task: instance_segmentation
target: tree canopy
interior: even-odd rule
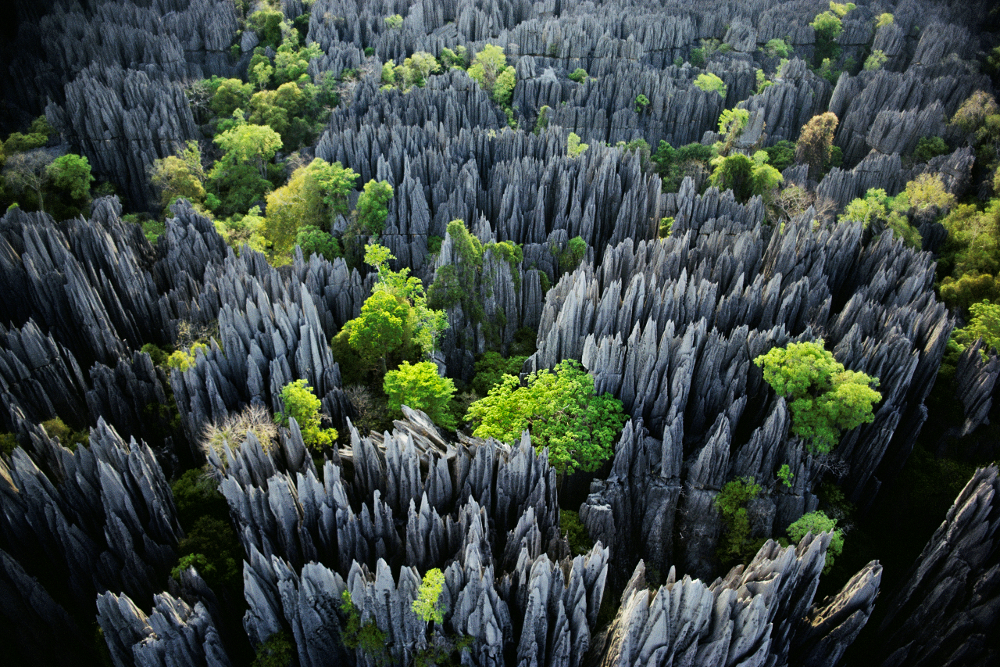
[[[294,418],[298,424],[305,444],[312,449],[319,450],[332,445],[339,435],[335,429],[320,429],[321,419],[320,413],[321,403],[305,379],[300,379],[288,384],[281,390],[281,399],[285,410],[276,414],[277,421],[284,426],[288,426],[290,418]]]
[[[502,382],[491,389],[486,397],[471,404],[466,417],[477,425],[473,435],[484,438],[492,437],[505,442],[516,441],[524,430],[529,430],[536,449],[548,447],[550,464],[560,472],[595,471],[613,454],[613,446],[626,419],[621,402],[606,393],[599,396],[594,393],[594,380],[576,360],[563,360],[553,371],[543,370],[528,376],[525,387],[516,376],[505,375]]]
[[[384,379],[383,388],[388,398],[388,409],[395,415],[401,415],[401,406],[405,404],[414,409],[420,410],[427,414],[436,425],[449,429],[455,429],[456,419],[450,408],[451,400],[457,390],[452,379],[439,376],[436,364],[432,362],[420,362],[412,365],[404,360],[398,369],[387,372]]]
[[[792,415],[792,432],[805,440],[811,451],[825,454],[830,452],[839,442],[841,432],[873,421],[873,405],[881,400],[881,394],[871,387],[878,387],[878,380],[860,372],[846,370],[823,346],[822,341],[814,342],[791,343],[785,348],[774,348],[754,360],[755,364],[763,368],[764,378],[779,395],[787,399]]]
[[[836,557],[842,553],[844,544],[843,531],[836,529],[837,521],[829,517],[822,511],[815,511],[804,515],[787,527],[787,533],[792,542],[798,543],[806,534],[811,533],[815,535],[832,531],[832,536],[827,549],[825,564],[823,571],[824,574],[828,573],[832,567]]]

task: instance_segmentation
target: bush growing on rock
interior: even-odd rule
[[[878,386],[878,380],[860,372],[846,370],[819,342],[790,343],[786,348],[775,348],[755,359],[754,363],[763,369],[765,379],[780,396],[786,398],[792,415],[792,432],[805,440],[810,451],[822,454],[829,453],[838,444],[841,432],[873,421],[873,405],[881,400],[881,394],[871,387]]]
[[[530,431],[536,450],[548,447],[550,464],[562,474],[579,470],[590,472],[597,470],[613,453],[613,446],[626,419],[620,402],[607,393],[601,396],[594,394],[594,380],[576,360],[563,360],[553,371],[542,370],[528,376],[526,386],[521,386],[519,378],[508,375],[483,398],[470,406],[466,418],[477,424],[473,435],[484,438],[493,437],[504,442],[517,441],[524,430]]]
[[[726,483],[714,499],[714,505],[721,515],[726,525],[726,531],[718,550],[720,559],[725,563],[746,560],[753,552],[750,536],[750,523],[747,507],[748,503],[761,493],[762,487],[751,477],[736,479]]]
[[[276,413],[275,418],[283,426],[288,426],[291,418],[295,419],[299,426],[304,443],[312,449],[319,451],[327,447],[331,447],[338,436],[337,430],[331,428],[321,429],[320,401],[304,379],[299,379],[285,386],[281,392],[281,400],[284,407],[284,411]]]
[[[698,75],[694,81],[694,85],[702,90],[707,92],[712,91],[717,92],[720,96],[725,97],[727,88],[721,78],[714,74],[710,73],[703,73]]]
[[[837,521],[828,517],[823,511],[814,511],[803,516],[788,526],[787,533],[792,542],[797,543],[808,533],[816,535],[826,532],[832,532],[832,536],[826,552],[826,558],[823,573],[829,573],[834,563],[836,557],[842,553],[844,544],[843,531],[836,529]]]
[[[383,388],[388,398],[388,409],[393,415],[402,416],[401,408],[403,404],[426,413],[434,423],[441,427],[453,430],[456,425],[456,420],[450,409],[451,401],[456,391],[454,383],[450,378],[440,376],[434,362],[421,362],[413,365],[405,361],[395,370],[387,372],[384,379]]]

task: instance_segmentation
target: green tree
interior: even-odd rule
[[[574,271],[587,254],[588,245],[581,236],[577,236],[568,241],[565,248],[558,256],[560,269],[564,272]]]
[[[66,191],[71,198],[82,204],[89,200],[90,192],[90,183],[95,180],[91,173],[91,168],[86,157],[73,154],[67,154],[57,158],[46,167],[48,177],[56,186]]]
[[[816,16],[810,25],[814,29],[816,42],[815,51],[815,63],[819,63],[826,59],[835,60],[840,51],[836,41],[844,29],[840,16],[830,11],[825,11]]]
[[[234,164],[249,164],[255,167],[263,178],[267,176],[266,163],[270,161],[283,144],[279,134],[269,127],[251,124],[245,124],[226,131],[215,137],[214,141],[224,153],[223,162]]]
[[[17,195],[33,196],[38,210],[45,211],[45,189],[49,182],[48,166],[53,160],[53,156],[46,151],[38,150],[27,151],[9,155],[4,164],[3,173],[5,184],[9,191]],[[28,200],[19,203],[29,204]]]
[[[341,631],[341,638],[345,647],[352,650],[359,650],[377,667],[384,667],[390,664],[390,660],[387,649],[387,634],[378,628],[376,624],[369,620],[366,624],[361,624],[360,613],[354,604],[349,591],[345,590],[342,594],[342,602],[339,608],[345,617],[345,622]]]
[[[286,633],[282,631],[271,635],[261,644],[257,647],[252,667],[290,667],[295,657],[295,646]]]
[[[797,143],[795,156],[797,162],[809,165],[809,178],[818,179],[821,173],[829,163],[832,157],[833,142],[837,126],[839,121],[836,115],[831,112],[826,112],[812,118],[802,129]]]
[[[768,163],[779,171],[783,171],[795,161],[795,144],[788,140],[782,140],[770,147],[764,149],[768,156]]]
[[[383,388],[388,398],[388,409],[399,416],[403,404],[426,413],[434,423],[441,427],[454,430],[456,425],[456,420],[450,409],[451,400],[456,390],[452,380],[438,375],[436,363],[430,362],[420,362],[411,366],[406,360],[396,370],[387,372],[384,379]]]
[[[828,517],[823,511],[814,511],[803,516],[788,526],[786,531],[792,541],[798,543],[806,534],[811,533],[815,535],[832,531],[832,536],[827,549],[825,564],[823,571],[824,575],[832,569],[835,558],[842,553],[844,544],[843,532],[836,528],[837,520]]]
[[[773,57],[788,58],[792,53],[792,48],[782,39],[776,38],[768,41],[763,49],[764,53],[769,57]]]
[[[505,375],[518,375],[527,357],[523,355],[513,356],[508,359],[494,351],[487,351],[474,365],[476,373],[472,381],[472,389],[481,396],[485,396],[492,387],[500,383]]]
[[[236,109],[246,108],[252,91],[251,86],[238,79],[223,79],[217,86],[209,104],[210,108],[220,117],[231,117]]]
[[[888,60],[888,56],[881,50],[875,48],[864,62],[863,68],[868,71],[880,70]]]
[[[726,483],[713,500],[714,506],[719,511],[726,526],[726,532],[719,546],[718,553],[721,560],[725,563],[747,560],[752,554],[751,529],[747,507],[750,501],[759,495],[762,489],[752,477],[741,477]]]
[[[935,157],[948,153],[949,149],[947,144],[944,139],[938,136],[930,137],[926,136],[919,139],[913,154],[914,159],[918,162],[927,162]]]
[[[444,576],[440,569],[434,568],[427,571],[418,590],[418,594],[412,605],[413,612],[425,623],[433,622],[439,625],[443,623],[445,609],[439,603],[440,595],[443,589]]]
[[[495,102],[504,107],[509,107],[512,99],[514,89],[516,85],[516,76],[514,67],[508,66],[502,70],[498,76],[492,90],[492,96]]]
[[[288,426],[290,418],[294,418],[298,424],[305,444],[309,447],[318,451],[333,445],[338,436],[336,429],[320,429],[321,422],[320,409],[322,404],[304,379],[300,379],[287,384],[281,391],[281,399],[285,411],[276,413],[276,420],[283,426]]]
[[[404,300],[388,292],[381,291],[373,293],[363,304],[359,317],[349,322],[349,341],[351,346],[367,364],[381,363],[383,373],[385,372],[386,358],[398,350],[404,344],[404,334],[409,315],[409,307]]]
[[[892,24],[894,21],[894,16],[890,13],[882,13],[877,17],[876,22],[876,28],[880,28]]]
[[[720,159],[709,179],[711,184],[717,187],[722,191],[731,190],[739,201],[746,201],[750,196],[753,186],[753,173],[754,163],[747,155],[736,153]]]
[[[377,181],[373,179],[366,183],[362,192],[358,199],[356,207],[357,222],[360,231],[369,236],[376,236],[383,232],[385,223],[388,216],[388,205],[393,196],[393,187],[385,181]]]
[[[972,304],[969,308],[971,318],[966,326],[955,330],[952,337],[963,349],[968,346],[974,344],[976,340],[982,338],[984,342],[984,357],[986,351],[993,349],[1000,350],[1000,305],[995,305],[985,300],[981,302]]]
[[[567,139],[567,155],[572,158],[580,157],[589,147],[589,145],[580,142],[580,137],[573,132],[570,132]]]
[[[878,379],[859,372],[846,370],[820,342],[791,343],[785,348],[775,348],[753,360],[756,365],[763,368],[764,378],[779,395],[786,398],[792,415],[792,432],[804,440],[811,451],[823,454],[829,453],[838,443],[842,432],[873,421],[873,404],[881,400],[881,394],[871,388],[878,385]]]
[[[384,18],[384,22],[389,29],[399,29],[402,27],[404,20],[402,16],[398,14],[387,16]]]
[[[267,213],[264,234],[273,245],[275,253],[280,255],[287,254],[292,248],[300,229],[311,226],[324,230],[329,230],[336,215],[345,215],[348,211],[348,195],[359,177],[352,169],[343,167],[338,161],[331,164],[317,157],[309,165],[295,169],[287,183],[267,196]]]
[[[468,71],[469,75],[486,90],[491,93],[499,76],[506,68],[506,58],[503,48],[487,43],[482,50],[476,54]]]
[[[740,135],[747,124],[749,120],[749,112],[744,109],[735,108],[724,110],[720,115],[718,127],[718,133],[724,138],[723,147],[719,150],[719,154],[723,156],[727,156],[736,140]]]
[[[783,464],[779,469],[777,473],[777,477],[788,489],[792,488],[792,482],[795,476],[791,471],[789,464]]]
[[[175,199],[183,197],[195,204],[204,204],[206,193],[203,183],[205,176],[201,163],[201,156],[196,142],[190,140],[182,153],[154,161],[150,169],[150,179],[153,186],[160,194],[160,204],[166,210]]]
[[[313,254],[319,255],[331,261],[344,255],[338,239],[328,232],[312,225],[306,225],[298,229],[295,242],[302,250],[303,256],[307,258]]]
[[[712,73],[703,73],[698,75],[693,84],[705,92],[714,91],[724,98],[726,95],[727,87],[720,77]]]
[[[588,75],[585,69],[581,68],[578,68],[568,75],[569,79],[577,83],[582,83],[586,80]]]
[[[643,94],[639,94],[635,100],[635,109],[636,113],[641,113],[645,111],[650,104],[650,100]]]
[[[492,437],[505,442],[517,441],[523,430],[529,430],[536,449],[548,447],[550,464],[561,474],[578,470],[593,472],[613,454],[613,446],[626,419],[620,402],[607,393],[601,396],[594,395],[594,380],[576,360],[563,360],[554,371],[542,370],[528,376],[527,385],[522,387],[518,378],[504,375],[503,382],[489,391],[488,395],[470,406],[466,418],[476,424],[475,437]]]
[[[282,24],[285,22],[283,13],[275,9],[265,8],[255,12],[248,17],[247,24],[250,28],[256,32],[262,46],[270,46],[276,49],[282,40]]]

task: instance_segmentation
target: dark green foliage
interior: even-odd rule
[[[149,355],[154,365],[163,367],[167,364],[168,352],[164,350],[154,343],[148,343],[142,346],[141,351]]]
[[[940,155],[948,153],[948,145],[941,137],[935,136],[933,137],[921,137],[918,142],[913,154],[914,160],[918,162],[926,162]]]
[[[183,572],[190,568],[195,568],[202,577],[214,577],[216,572],[214,564],[210,563],[204,555],[199,553],[192,553],[179,558],[177,564],[171,571],[171,575],[176,581],[180,581]]]
[[[192,526],[199,517],[205,515],[221,518],[228,518],[228,506],[222,494],[218,492],[216,482],[201,469],[196,468],[185,471],[171,486],[175,504],[178,511],[178,517],[183,526]]]
[[[388,206],[393,196],[393,187],[385,182],[370,180],[364,187],[363,191],[358,199],[356,207],[357,223],[360,232],[369,236],[379,235],[383,232],[388,213]]]
[[[537,135],[547,128],[549,124],[548,112],[552,109],[547,105],[543,105],[539,110],[535,127],[533,132]]]
[[[644,112],[649,105],[651,101],[643,94],[639,94],[635,100],[635,109],[636,113],[640,113]]]
[[[735,153],[722,159],[711,175],[710,180],[711,184],[717,187],[722,191],[732,190],[737,200],[744,202],[750,197],[753,191],[753,173],[754,163],[749,157],[740,153]]]
[[[815,52],[815,62],[817,66],[825,59],[836,60],[840,53],[840,47],[835,41],[844,29],[840,17],[829,11],[818,14],[810,25],[814,28],[816,41]]]
[[[479,313],[481,318],[482,306],[477,299],[471,296],[469,287],[477,284],[477,279],[482,269],[483,247],[481,242],[468,231],[463,221],[455,220],[449,223],[447,231],[452,240],[454,250],[459,259],[457,264],[443,267],[436,272],[435,280],[427,290],[428,302],[431,308],[446,309],[461,301],[466,314]]]
[[[576,269],[587,254],[588,246],[582,237],[578,236],[569,240],[565,248],[559,253],[558,257],[560,270],[563,272],[570,272]]]
[[[434,235],[429,235],[427,241],[427,249],[429,254],[436,254],[440,252],[443,241],[443,237],[438,236]]]
[[[805,440],[810,451],[822,454],[829,453],[838,443],[842,432],[873,421],[873,404],[881,400],[881,394],[871,388],[878,385],[878,379],[859,372],[847,371],[823,346],[822,341],[814,342],[791,343],[785,348],[772,348],[767,354],[757,357],[753,362],[764,369],[764,378],[775,390],[778,395],[786,398],[792,414],[792,432]]]
[[[705,50],[701,48],[696,48],[691,51],[689,59],[690,63],[694,66],[699,68],[704,66],[706,61],[705,54]]]
[[[577,83],[581,83],[586,79],[588,75],[585,69],[581,68],[578,68],[568,75],[569,79]]]
[[[613,446],[626,419],[620,402],[608,393],[598,397],[594,392],[594,380],[576,360],[563,360],[554,371],[543,370],[528,376],[526,387],[514,376],[505,376],[502,383],[491,390],[486,397],[472,404],[465,418],[476,423],[475,437],[493,437],[505,442],[513,442],[519,439],[523,430],[530,430],[536,450],[548,446],[550,464],[561,473],[579,470],[590,472],[597,470],[613,453]]]
[[[782,140],[770,147],[764,149],[768,156],[768,163],[773,167],[779,171],[783,171],[794,162],[795,156],[795,143],[788,140]]]
[[[414,409],[424,411],[436,425],[453,431],[456,426],[455,417],[450,408],[451,401],[455,391],[455,385],[450,378],[438,376],[437,365],[432,362],[422,362],[412,365],[404,360],[397,370],[386,372],[383,387],[388,399],[388,409],[393,415],[401,416],[401,406],[405,404]]]
[[[716,156],[712,147],[693,142],[678,149],[673,148],[668,142],[661,140],[656,151],[650,158],[656,172],[663,180],[663,192],[677,192],[684,177],[691,173],[692,168],[707,169],[708,163]]]
[[[762,49],[767,56],[772,57],[788,58],[792,54],[792,49],[784,40],[775,38],[768,41],[763,49]]]
[[[737,561],[743,562],[751,557],[753,544],[750,537],[750,523],[747,508],[748,503],[759,495],[762,489],[751,476],[733,480],[725,484],[714,500],[714,504],[726,525],[726,532],[719,545],[718,554],[723,563],[729,563]]]
[[[257,647],[255,657],[251,667],[292,667],[296,655],[294,643],[286,632],[282,631],[271,635],[266,641]]]
[[[470,649],[474,641],[473,636],[463,635],[455,639],[449,636],[441,638],[436,637],[426,648],[414,653],[414,667],[429,667],[433,665],[439,665],[445,667],[458,667],[462,664],[462,653]]]
[[[479,361],[475,362],[475,369],[476,373],[471,383],[474,391],[481,396],[485,396],[489,390],[502,381],[504,375],[516,375],[520,373],[527,356],[513,356],[507,359],[495,351],[487,351]],[[532,344],[535,339],[532,335]]]
[[[352,601],[350,592],[345,590],[342,595],[341,612],[345,617],[345,622],[341,631],[341,638],[345,647],[352,650],[359,649],[375,665],[380,667],[390,664],[390,658],[386,649],[387,634],[378,628],[373,621],[369,621],[362,626],[359,611]]]
[[[570,547],[571,552],[573,556],[584,555],[590,552],[593,547],[593,543],[585,527],[580,520],[578,512],[562,509],[560,509],[560,533],[567,537]]]
[[[78,431],[71,429],[59,416],[43,422],[42,421],[41,425],[50,437],[58,438],[61,444],[72,451],[76,451],[78,445],[89,446],[89,431],[85,429]]]
[[[263,9],[251,14],[248,18],[248,26],[256,32],[260,41],[260,45],[266,47],[278,48],[282,41],[281,24],[285,18],[280,11],[269,9]]]
[[[207,515],[203,515],[194,520],[185,537],[178,545],[178,554],[180,559],[193,554],[201,555],[207,564],[207,570],[199,572],[211,588],[219,585],[238,590],[241,584],[241,577],[243,554],[242,548],[231,525],[228,520]]]
[[[20,152],[31,150],[45,146],[49,140],[47,134],[35,133],[23,134],[19,132],[13,132],[3,143],[3,153],[8,156]]]
[[[259,171],[250,164],[228,164],[220,168],[216,162],[217,168],[213,168],[207,183],[210,190],[218,199],[218,205],[213,209],[218,215],[227,216],[248,211],[255,204],[262,202],[273,187],[272,183],[260,175]]]
[[[375,54],[375,49],[372,47],[365,47],[364,52],[366,58],[373,57]]]
[[[15,434],[10,433],[0,433],[0,454],[4,454],[8,456],[12,455],[14,450],[18,445]]]
[[[299,229],[296,236],[296,245],[301,247],[303,256],[307,258],[313,254],[317,254],[331,261],[344,255],[339,240],[330,233],[312,225],[307,225]]]
[[[529,356],[536,351],[536,347],[537,331],[529,327],[521,327],[515,332],[513,342],[510,348],[510,354],[513,356]]]
[[[82,207],[90,198],[90,184],[94,181],[88,159],[75,154],[66,154],[55,159],[47,168],[48,175],[54,185],[58,188],[76,204]]]

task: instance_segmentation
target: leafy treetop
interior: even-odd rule
[[[805,440],[812,451],[824,454],[830,452],[837,445],[842,431],[873,421],[872,405],[881,400],[881,394],[873,389],[871,385],[878,386],[878,379],[859,372],[846,370],[820,342],[791,343],[785,348],[775,348],[755,359],[753,363],[763,368],[764,378],[779,395],[787,399],[792,413],[792,431]]]
[[[594,380],[576,360],[563,360],[553,371],[543,370],[529,375],[526,386],[522,386],[517,377],[505,375],[501,384],[493,387],[486,397],[470,405],[466,418],[477,424],[473,435],[484,438],[493,437],[505,442],[516,441],[524,430],[529,430],[536,449],[548,447],[550,463],[561,473],[579,470],[593,472],[612,455],[614,444],[626,419],[620,402],[608,393],[598,396],[594,393]]]
[[[412,610],[423,622],[433,622],[439,625],[443,623],[445,610],[439,603],[440,595],[443,589],[444,576],[440,569],[434,568],[427,571],[418,590],[418,595],[412,604]]]

